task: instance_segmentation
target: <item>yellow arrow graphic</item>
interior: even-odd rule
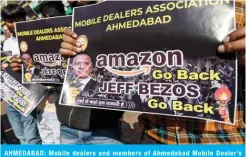
[[[52,67],[58,66],[62,64],[59,62],[50,63],[38,62],[45,66]]]
[[[144,73],[145,75],[149,73],[151,69],[151,66],[149,65],[142,65],[139,70],[129,71],[125,71],[117,70],[107,66],[106,69],[112,73],[113,73],[120,76],[134,76]]]

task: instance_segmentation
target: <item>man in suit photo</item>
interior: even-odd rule
[[[78,55],[73,59],[71,67],[72,67],[72,71],[70,75],[67,79],[68,81],[69,79],[70,87],[74,87],[78,90],[79,94],[78,93],[77,97],[93,97],[96,93],[96,92],[99,87],[99,85],[92,76],[93,68],[92,60],[90,56],[88,54],[84,53]]]
[[[22,53],[21,58],[24,64],[22,65],[24,65],[25,73],[25,78],[27,81],[31,81],[31,77],[32,79],[35,71],[35,67],[32,63],[32,61],[31,56],[27,53]]]

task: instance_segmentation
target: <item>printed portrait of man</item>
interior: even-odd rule
[[[25,71],[24,70],[25,75],[24,73],[26,81],[31,81],[31,79],[34,74],[35,68],[32,64],[32,60],[31,56],[27,53],[22,53],[21,58],[22,59]]]
[[[85,52],[74,57],[73,61],[72,62],[72,72],[68,78],[70,85],[70,87],[75,87],[79,92],[80,93],[76,96],[78,97],[80,96],[87,97],[92,97],[96,94],[97,88],[99,88],[98,84],[92,76],[93,68],[93,63],[91,57],[87,54]]]
[[[26,67],[31,66],[32,62],[31,56],[27,53],[23,53],[21,57],[23,62],[24,62],[24,63]]]

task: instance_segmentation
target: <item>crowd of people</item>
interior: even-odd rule
[[[23,116],[10,105],[7,105],[7,115],[10,123],[15,135],[19,140],[21,144],[122,144],[121,135],[120,120],[125,112],[119,111],[105,110],[97,109],[83,108],[75,106],[65,106],[59,104],[59,99],[61,92],[62,85],[55,85],[53,86],[48,86],[49,90],[44,102],[27,117]],[[155,80],[151,75],[140,75],[132,77],[124,77],[115,75],[109,72],[105,69],[93,68],[93,65],[88,65],[92,60],[84,53],[83,55],[78,55],[81,62],[77,63],[75,59],[74,64],[78,69],[82,71],[86,68],[86,74],[84,75],[73,73],[75,75],[70,78],[78,77],[77,81],[72,84],[85,93],[82,96],[88,96],[92,95],[97,98],[129,100],[134,100],[134,102],[139,102],[137,109],[147,110],[144,105],[150,97],[147,95],[138,95],[135,90],[131,95],[119,94],[96,94],[87,89],[85,85],[91,84],[90,90],[95,84],[99,85],[104,81],[115,82],[119,81],[136,82],[152,82],[161,83],[162,81]],[[231,91],[235,81],[236,66],[232,62],[214,57],[215,58],[186,59],[182,69],[186,69],[191,72],[197,72],[215,70],[221,72],[221,81],[205,81],[193,82],[201,87],[200,91],[202,95],[196,100],[199,102],[210,101],[216,105],[216,101],[213,96],[216,89],[222,86],[227,86]],[[21,65],[26,58],[24,56],[20,57],[18,43],[16,39],[16,33],[14,29],[14,22],[25,21],[26,17],[25,11],[17,5],[11,4],[3,7],[1,14],[3,19],[6,23],[11,33],[10,37],[6,39],[3,45],[3,51],[13,51],[13,56],[11,66],[14,71],[21,72]],[[218,47],[218,53],[235,53],[235,51],[245,51],[245,27],[243,23],[240,28],[228,35],[223,41],[224,43]],[[139,123],[143,130],[143,133],[149,137],[152,141],[157,141],[152,143],[170,143],[166,140],[163,140],[158,136],[151,134],[152,129],[157,130],[162,126],[169,127],[163,120],[167,115],[160,116],[143,114],[144,122],[139,117]],[[60,54],[67,57],[76,55],[79,51],[81,44],[76,42],[78,35],[70,29],[65,29],[63,36],[63,43],[61,43]],[[43,18],[46,18],[66,15],[61,1],[49,1],[43,3],[39,8]],[[97,3],[97,1],[69,1],[71,7],[83,6]],[[239,120],[241,125],[229,125],[232,127],[245,131],[245,125],[242,119],[236,120],[238,124]],[[234,100],[230,100],[226,113],[234,112]],[[177,68],[162,67],[161,71],[169,71],[175,76]],[[166,83],[178,83],[187,84],[190,82],[182,81],[178,81],[175,77],[171,80]],[[157,97],[161,101],[169,102],[176,98],[161,97]],[[166,114],[186,115],[186,113],[173,112],[170,108]],[[245,136],[240,133],[240,140],[235,142],[245,143]],[[239,58],[240,64],[245,62],[245,52]],[[218,111],[217,117],[210,117],[210,119],[217,119],[222,117],[221,111]],[[140,68],[138,67],[131,68],[119,69],[128,71]],[[229,116],[232,122],[234,114],[222,115]],[[191,135],[197,133],[196,130],[189,130]],[[238,105],[236,110],[244,111]],[[219,130],[225,137],[227,133]],[[183,143],[175,140],[171,142],[178,143]],[[181,101],[190,101],[186,98]],[[173,123],[171,127],[179,124]],[[240,118],[237,111],[237,118]],[[235,143],[232,140],[228,142]],[[153,67],[152,71],[157,68]],[[207,115],[199,115],[203,117]]]

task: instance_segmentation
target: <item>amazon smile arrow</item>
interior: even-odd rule
[[[151,69],[151,65],[142,65],[139,70],[129,71],[123,71],[114,69],[108,66],[105,68],[112,73],[113,73],[120,76],[134,76],[144,73],[142,74],[146,74],[145,75],[149,73]]]

